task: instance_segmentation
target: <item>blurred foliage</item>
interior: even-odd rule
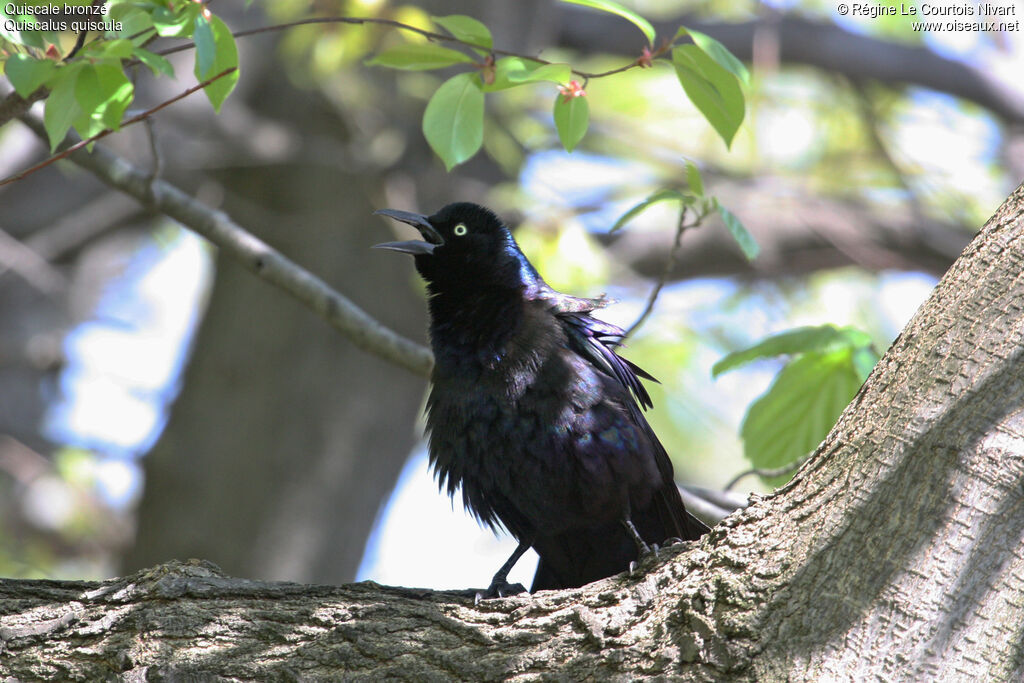
[[[131,537],[130,511],[124,507],[114,508],[104,501],[99,492],[100,470],[108,464],[106,458],[94,452],[75,448],[61,448],[48,459],[6,438],[0,446],[0,496],[4,509],[0,531],[0,576],[24,578],[104,578],[113,572],[113,559]]]

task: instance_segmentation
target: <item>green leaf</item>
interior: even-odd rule
[[[45,52],[48,45],[60,43],[60,37],[51,31],[25,30],[14,30],[16,22],[25,22],[31,25],[39,25],[35,22],[47,19],[46,15],[37,16],[29,13],[8,12],[7,9],[20,9],[32,3],[14,3],[2,2],[0,6],[0,37],[16,44],[35,48]]]
[[[742,82],[749,85],[750,75],[745,65],[717,40],[701,32],[681,26],[673,40],[685,35],[689,36],[694,42],[700,48],[718,64],[732,73]]]
[[[808,326],[796,328],[768,337],[747,348],[730,353],[714,364],[711,371],[714,377],[758,359],[815,352],[824,353],[842,349],[854,350],[871,349],[871,337],[862,331],[852,327],[837,328],[834,324],[815,327]]]
[[[651,206],[660,202],[673,200],[684,202],[688,200],[688,197],[679,191],[670,189],[660,189],[652,194],[642,201],[631,208],[618,219],[609,232],[615,232],[641,213]]]
[[[481,21],[465,15],[449,15],[442,17],[431,17],[433,21],[444,28],[456,38],[467,43],[484,48],[488,52],[493,46],[493,39],[490,31]]]
[[[211,70],[213,66],[216,52],[215,40],[210,22],[200,14],[195,19],[193,38],[196,49],[196,76],[202,81],[212,75]]]
[[[209,84],[204,90],[215,111],[219,112],[222,104],[235,87],[239,78],[237,46],[230,30],[221,18],[213,15],[207,23],[213,36],[213,59],[207,71],[201,73],[201,64],[197,56],[195,68],[195,75],[200,81],[221,73],[230,68],[235,68],[235,71]]]
[[[108,41],[98,41],[92,44],[86,51],[100,57],[123,59],[130,57],[133,50],[133,44],[128,39],[116,39]]]
[[[164,6],[159,6],[154,9],[151,16],[153,25],[159,35],[163,37],[189,37],[192,33],[192,28],[197,17],[201,16],[202,5],[198,3],[189,3],[179,10],[174,10]]]
[[[523,60],[523,69],[509,72],[509,80],[515,83],[536,83],[544,80],[550,83],[566,83],[572,76],[572,68],[564,63],[553,63],[553,66],[527,60]]]
[[[25,54],[15,54],[6,60],[5,73],[17,92],[21,97],[27,97],[48,79],[57,68],[51,59],[36,59]]]
[[[571,67],[565,63],[543,64],[518,57],[505,57],[497,60],[494,66],[494,77],[493,82],[484,85],[484,92],[490,92],[503,90],[532,82],[566,83],[571,77]]]
[[[750,261],[754,260],[759,253],[760,248],[755,239],[737,217],[725,207],[718,205],[717,209],[722,219],[730,233],[741,249],[745,257]]]
[[[119,33],[129,39],[134,45],[139,46],[143,44],[151,38],[155,32],[153,19],[150,13],[139,8],[124,4],[110,4],[106,20],[121,22],[122,28]]]
[[[80,115],[81,111],[75,99],[76,83],[82,64],[78,63],[59,69],[59,73],[51,82],[51,93],[46,102],[44,117],[44,123],[50,143],[51,154],[64,138],[76,117]]]
[[[430,146],[442,160],[448,170],[472,157],[480,148],[483,138],[484,96],[478,76],[470,73],[462,73],[451,78],[441,85],[428,102],[423,119],[423,132]]]
[[[686,173],[687,183],[690,190],[695,196],[700,197],[704,195],[704,184],[699,170],[696,165],[688,161],[686,163]]]
[[[365,63],[365,64],[407,70],[427,70],[443,68],[460,63],[473,62],[472,58],[458,51],[432,44],[416,44],[408,43],[383,51]]]
[[[553,113],[555,125],[560,140],[565,150],[571,153],[585,134],[589,124],[589,105],[585,96],[565,96],[560,94],[556,96]]]
[[[750,405],[741,427],[745,456],[756,468],[775,468],[795,462],[814,450],[827,434],[843,410],[856,394],[862,383],[853,365],[850,348],[826,353],[809,353],[790,363],[778,374],[767,392]]]
[[[737,77],[712,59],[698,45],[683,45],[673,49],[673,61],[678,78],[688,97],[711,124],[729,147],[745,115],[745,106],[744,99]]]
[[[655,31],[651,23],[638,14],[611,0],[561,0],[569,4],[574,4],[591,8],[617,15],[631,22],[641,30],[647,38],[649,44],[653,45],[655,41]]]
[[[151,69],[154,75],[160,73],[173,78],[174,76],[174,70],[172,64],[164,57],[151,52],[140,47],[136,47],[133,53],[141,62]]]
[[[114,130],[119,128],[123,114],[133,97],[133,86],[119,66],[104,64],[84,64],[76,82],[75,96],[83,115],[101,124],[100,130],[107,128]],[[87,133],[76,123],[76,130],[85,137],[95,134],[97,130]]]
[[[102,132],[106,127],[101,120],[92,117],[79,109],[72,123],[73,127],[83,139],[88,139]],[[87,148],[90,152],[95,142],[90,142]],[[80,83],[82,78],[78,78]]]

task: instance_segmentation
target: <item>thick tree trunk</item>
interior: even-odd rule
[[[1024,345],[1024,190],[1022,185],[993,217],[889,350],[811,461],[782,489],[727,519],[699,542],[670,549],[649,575],[613,577],[583,588],[481,603],[449,593],[382,588],[370,583],[329,589],[228,579],[204,564],[173,564],[103,584],[10,581],[0,584],[0,672],[18,678],[146,680],[186,675],[192,680],[274,680],[399,677],[412,680],[538,678],[548,675],[571,680],[670,676],[688,680],[931,680],[1016,681],[1024,674]]]

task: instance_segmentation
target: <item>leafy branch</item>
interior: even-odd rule
[[[652,313],[660,293],[675,267],[683,234],[686,230],[699,227],[710,214],[717,212],[748,260],[752,261],[758,254],[760,249],[754,238],[734,215],[719,203],[717,197],[705,195],[703,179],[697,166],[691,162],[686,162],[687,191],[661,188],[631,208],[618,219],[609,232],[617,231],[655,204],[666,202],[678,202],[680,211],[673,244],[661,274],[648,296],[644,310],[624,334],[624,339],[633,335]],[[688,221],[688,214],[693,217]]]
[[[9,34],[21,48],[5,60],[4,71],[21,98],[33,97],[43,87],[49,94],[44,119],[52,152],[72,127],[86,140],[106,130],[116,131],[123,125],[120,118],[134,97],[134,87],[125,74],[125,68],[145,64],[156,74],[175,75],[166,55],[195,48],[195,73],[198,81],[238,66],[236,38],[305,25],[337,23],[382,25],[419,36],[430,42],[401,44],[377,54],[368,64],[406,70],[435,70],[463,65],[473,69],[448,78],[432,95],[423,116],[423,133],[448,170],[476,155],[483,143],[485,94],[539,82],[558,85],[552,118],[564,149],[571,152],[585,135],[590,120],[585,88],[589,80],[652,66],[654,61],[671,57],[679,82],[693,103],[729,147],[746,113],[741,84],[749,80],[745,67],[716,40],[684,27],[655,47],[655,30],[645,18],[611,0],[562,0],[622,17],[641,29],[647,40],[636,60],[604,72],[589,72],[534,56],[495,48],[490,30],[482,22],[462,14],[431,18],[440,30],[430,30],[384,17],[316,17],[233,33],[205,4],[184,0],[149,4],[110,0],[109,16],[118,29],[86,44],[82,33],[73,50],[61,61],[53,44],[40,30]],[[238,80],[237,70],[203,88],[217,111]],[[156,37],[191,38],[190,43],[152,52],[144,48]],[[464,50],[451,49],[438,43],[452,44]]]
[[[86,139],[81,140],[52,155],[45,160],[21,172],[6,178],[0,181],[1,186],[17,181],[50,165],[55,162],[65,158],[74,152],[90,145],[114,132],[113,129],[108,128]],[[232,67],[220,73],[145,111],[124,121],[119,125],[119,129],[146,120],[158,111],[206,87],[214,82],[235,72],[238,67]]]

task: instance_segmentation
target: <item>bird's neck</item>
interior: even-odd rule
[[[463,289],[455,293],[442,290],[432,292],[429,304],[431,316],[431,338],[435,354],[441,362],[446,354],[466,359],[473,357],[489,358],[501,353],[507,343],[516,333],[522,321],[524,300],[522,286],[482,285]]]

